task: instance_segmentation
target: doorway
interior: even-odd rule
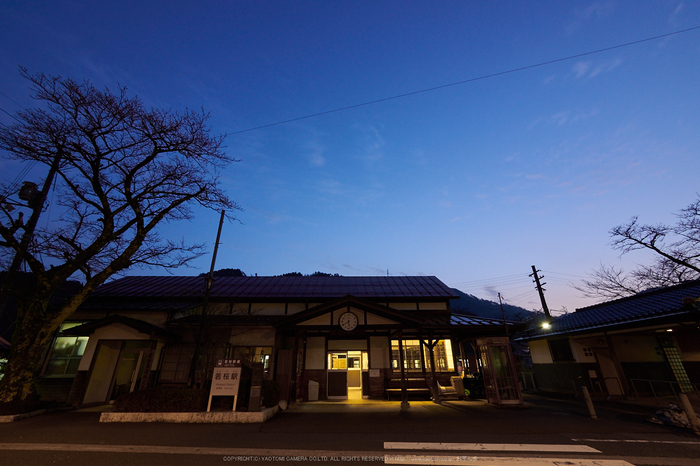
[[[363,399],[363,379],[368,378],[362,375],[368,371],[368,355],[367,351],[361,351],[336,351],[328,353],[327,390],[327,399]]]
[[[83,399],[83,404],[108,402],[114,400],[122,394],[131,392],[143,388],[147,385],[153,358],[156,342],[149,340],[100,340],[92,366],[85,395]]]

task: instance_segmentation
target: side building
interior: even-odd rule
[[[452,290],[434,276],[383,277],[338,277],[300,276],[215,278],[203,318],[205,279],[201,277],[135,276],[122,278],[99,287],[61,328],[45,359],[40,387],[42,397],[79,405],[110,402],[123,393],[153,386],[205,385],[217,358],[241,359],[247,364],[262,363],[265,377],[276,380],[282,388],[282,398],[292,403],[298,400],[400,397],[401,372],[413,395],[439,396],[440,386],[450,386],[450,379],[463,371],[477,373],[477,339],[505,336],[504,321],[451,313],[450,300],[456,298]],[[197,340],[204,342],[200,356],[203,369],[191,380],[190,368]]]
[[[575,393],[584,385],[593,393],[606,396],[641,396],[672,395],[679,392],[697,391],[700,387],[700,281],[691,281],[680,285],[657,289],[583,308],[553,319],[549,328],[532,329],[522,340],[528,341],[533,365],[533,378],[525,377],[525,382],[533,381],[537,389],[550,392]]]

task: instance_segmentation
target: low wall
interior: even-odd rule
[[[176,413],[142,413],[106,412],[101,414],[100,418],[100,422],[148,422],[171,423],[258,423],[265,422],[278,412],[279,406],[271,408],[266,408],[259,412],[198,412]]]

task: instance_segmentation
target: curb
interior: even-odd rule
[[[0,416],[0,423],[10,423],[19,420],[36,416],[46,413],[47,412],[46,408],[32,412],[12,415],[6,415]]]
[[[276,414],[280,407],[276,406],[272,408],[266,408],[259,412],[209,412],[159,413],[139,412],[135,413],[113,412],[107,412],[101,413],[99,422],[103,423],[112,422],[145,422],[168,423],[261,423],[266,421]]]

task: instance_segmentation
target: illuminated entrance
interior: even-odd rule
[[[368,358],[367,351],[335,351],[328,352],[327,391],[327,397],[330,399],[363,399],[363,391],[367,391],[369,387],[365,387],[368,383],[367,373],[368,369]]]

